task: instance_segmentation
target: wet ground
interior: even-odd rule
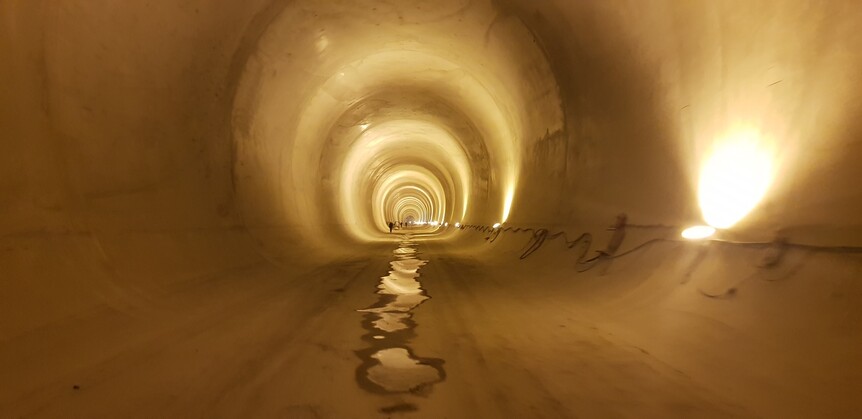
[[[406,235],[395,238],[389,248],[368,257],[328,265],[286,281],[282,271],[262,265],[219,274],[193,287],[170,293],[147,310],[129,311],[106,308],[47,327],[0,345],[0,417],[210,417],[359,418],[396,417],[423,418],[635,418],[746,417],[750,415],[638,347],[631,346],[577,312],[565,295],[536,285],[536,278],[453,255],[442,244],[426,243]]]
[[[368,333],[362,337],[371,346],[356,352],[363,362],[357,373],[358,384],[369,391],[387,393],[400,393],[409,392],[419,394],[430,392],[432,385],[444,380],[443,360],[430,358],[421,358],[415,355],[409,345],[411,340],[415,338],[417,324],[413,319],[413,311],[430,298],[419,282],[419,271],[428,261],[421,259],[415,243],[409,234],[404,236],[397,249],[393,251],[394,260],[390,262],[391,269],[387,275],[381,278],[378,287],[379,300],[372,306],[358,311],[365,313],[363,324]],[[413,405],[406,404],[403,406],[413,408]]]

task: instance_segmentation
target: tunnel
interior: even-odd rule
[[[0,6],[0,418],[236,417],[281,418],[858,418],[862,404],[862,4],[853,1],[513,0],[289,0],[208,1],[6,0]]]

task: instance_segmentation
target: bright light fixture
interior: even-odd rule
[[[501,225],[501,223],[497,222],[499,223],[495,223],[492,227],[495,229],[499,228]]]
[[[698,191],[700,208],[707,224],[717,228],[729,228],[748,214],[759,202],[766,192],[772,180],[772,158],[768,150],[763,148],[758,133],[754,131],[744,131],[721,141],[713,154],[706,162],[701,171]]]
[[[713,235],[716,231],[716,229],[710,226],[699,225],[699,226],[690,227],[682,231],[681,236],[686,239],[693,240],[700,240],[705,239]]]
[[[504,202],[502,217],[502,221],[505,222],[508,218],[512,206],[512,202],[514,197],[514,186],[510,186],[506,192]]]

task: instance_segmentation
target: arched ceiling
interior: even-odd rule
[[[354,2],[348,6],[301,0],[285,9],[267,28],[242,74],[234,113],[238,188],[244,202],[254,202],[242,209],[249,223],[309,225],[307,236],[330,216],[339,221],[345,235],[363,241],[384,237],[386,222],[401,216],[399,208],[416,199],[424,203],[410,212],[417,220],[442,223],[463,221],[502,222],[508,218],[519,179],[525,138],[538,138],[551,127],[561,125],[562,113],[553,75],[540,47],[520,20],[500,17],[490,3],[453,1],[434,4],[435,10],[451,10],[437,19],[428,19],[427,10],[398,8],[386,13],[378,1]],[[528,118],[523,104],[549,111],[542,119]],[[259,206],[268,199],[275,210]],[[302,199],[283,199],[288,194]]]
[[[260,0],[226,1],[0,0],[0,371],[0,410],[8,416],[173,417],[232,415],[264,401],[269,413],[310,414],[317,405],[352,410],[351,398],[321,379],[317,401],[305,399],[293,372],[273,387],[268,380],[297,353],[328,367],[353,356],[319,357],[323,342],[338,347],[343,319],[373,287],[362,284],[384,273],[393,242],[385,223],[415,220],[431,240],[415,240],[434,260],[422,274],[435,275],[441,311],[439,336],[485,334],[468,345],[485,365],[490,406],[502,381],[538,397],[515,403],[525,410],[484,416],[535,416],[535,404],[570,403],[577,415],[590,403],[599,417],[635,413],[582,390],[604,388],[632,409],[643,408],[644,388],[672,396],[654,416],[684,415],[706,406],[679,389],[729,395],[755,417],[851,417],[859,412],[860,250],[862,243],[862,118],[862,2],[850,0],[594,0]],[[566,247],[582,232],[597,247],[617,238],[629,256],[583,273]],[[586,387],[529,385],[580,368],[578,362],[605,364],[580,376]],[[530,377],[510,370],[509,346],[500,358],[499,337],[533,355],[520,358]],[[495,237],[441,226],[508,224],[512,229]],[[716,233],[733,243],[684,244],[679,230],[690,225],[689,238]],[[463,415],[461,393],[449,390],[445,411]],[[595,359],[580,358],[582,342],[598,342]],[[350,382],[355,364],[335,368]],[[630,222],[625,239],[616,227],[620,218]],[[460,360],[459,345],[438,346]],[[618,375],[638,365],[639,379]],[[318,374],[317,363],[299,365]]]

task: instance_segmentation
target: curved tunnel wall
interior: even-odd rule
[[[0,122],[4,129],[0,159],[0,226],[4,275],[0,336],[4,341],[101,304],[128,311],[157,304],[158,296],[201,277],[261,263],[278,265],[289,273],[357,252],[351,243],[384,240],[384,222],[399,212],[381,185],[412,187],[428,194],[401,192],[413,215],[450,223],[546,227],[600,235],[621,211],[635,224],[681,227],[704,222],[698,203],[698,177],[705,163],[727,138],[755,134],[771,158],[771,179],[765,195],[747,217],[725,232],[727,238],[768,241],[779,234],[795,242],[855,246],[862,244],[862,204],[859,130],[862,8],[852,2],[524,2],[355,2],[334,4],[253,1],[215,7],[208,2],[151,5],[137,1],[117,7],[109,2],[3,2]],[[839,255],[810,261],[801,276],[808,284],[782,302],[757,301],[729,309],[704,308],[685,299],[668,302],[756,334],[780,322],[780,309],[794,310],[794,319],[829,317],[834,325],[820,350],[840,339],[859,339],[851,326],[858,323],[858,260]],[[440,237],[498,264],[517,263],[517,243],[505,237],[495,246],[449,227]],[[820,296],[815,303],[798,305],[815,286],[818,265],[837,278],[840,297]],[[735,270],[733,260],[750,256],[727,253],[701,269],[705,278]],[[614,299],[629,292],[595,286],[582,292]],[[757,312],[759,304],[776,308],[753,322],[739,314]],[[387,135],[404,136],[406,147],[386,147]],[[803,339],[793,327],[780,335],[793,342]]]
[[[366,192],[352,197],[367,169],[384,163],[387,153],[402,153],[395,160],[411,159],[417,164],[442,166],[446,178],[437,180],[456,188],[447,198],[461,210],[432,216],[453,221],[470,218],[500,221],[507,217],[520,170],[520,151],[525,138],[534,137],[562,123],[556,88],[545,58],[526,27],[517,20],[498,23],[490,5],[454,3],[437,5],[430,11],[420,6],[385,11],[374,2],[335,6],[297,2],[271,23],[250,59],[240,82],[234,121],[239,162],[238,187],[248,206],[249,223],[308,225],[307,237],[318,237],[316,226],[330,222],[318,218],[319,208],[346,206],[339,223],[354,237],[367,239],[382,232],[379,216],[370,227],[368,217],[358,215],[368,207]],[[269,198],[290,194],[304,197],[272,204],[290,207],[266,213],[255,193]],[[282,191],[257,185],[279,179]],[[529,100],[538,115],[525,115],[523,104]],[[436,155],[429,150],[409,149],[424,144],[440,148]],[[337,189],[334,200],[326,201],[329,188]],[[316,181],[322,177],[327,182],[322,189]],[[525,76],[532,77],[531,83],[522,83]]]

